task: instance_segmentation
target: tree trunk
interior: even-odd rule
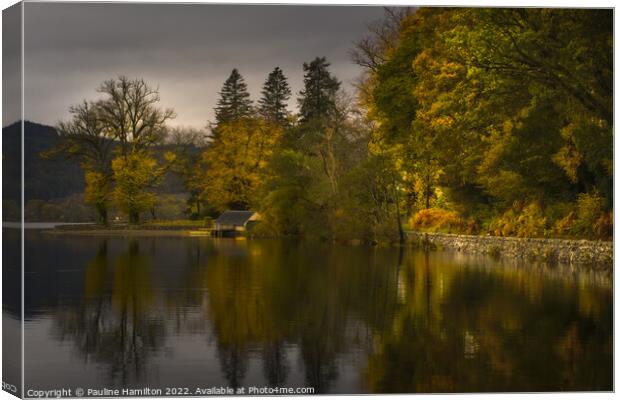
[[[97,207],[98,216],[98,220],[99,224],[106,225],[108,224],[108,220],[107,209],[105,206],[101,205]]]
[[[393,176],[393,181],[392,186],[393,184],[394,199],[396,206],[396,220],[398,228],[399,240],[399,244],[402,245],[405,243],[405,234],[402,225],[399,200],[397,184],[396,185],[396,180]]]
[[[129,222],[132,224],[138,224],[140,219],[139,214],[139,212],[133,210],[129,212]]]

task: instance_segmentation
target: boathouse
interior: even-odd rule
[[[228,210],[223,213],[215,220],[213,234],[219,237],[235,237],[240,235],[244,232],[251,229],[254,224],[260,219],[259,214],[254,211],[250,211]]]

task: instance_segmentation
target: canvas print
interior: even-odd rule
[[[314,5],[25,2],[3,10],[3,239],[3,390],[24,398],[246,395],[376,394],[613,391],[613,10],[600,8],[405,7]]]

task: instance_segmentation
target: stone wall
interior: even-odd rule
[[[472,253],[487,254],[497,257],[504,257],[519,258],[534,261],[542,261],[554,263],[581,265],[588,265],[598,268],[611,269],[613,265],[613,242],[600,241],[549,239],[531,239],[508,237],[461,235],[452,234],[411,232],[407,232],[408,241],[413,245]]]

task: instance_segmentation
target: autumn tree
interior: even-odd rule
[[[165,172],[166,168],[159,165],[156,159],[144,153],[133,153],[126,156],[116,158],[112,163],[112,167],[114,174],[115,185],[113,193],[114,198],[119,208],[127,214],[129,218],[129,222],[134,224],[140,222],[140,213],[151,210],[156,205],[156,196],[152,189],[158,186]]]
[[[421,8],[399,21],[398,35],[387,35],[361,43],[357,53],[368,72],[362,87],[363,102],[381,140],[403,150],[397,157],[404,176],[412,177],[415,197],[424,198],[424,207],[451,207],[472,218],[483,228],[493,221],[514,218],[510,224],[528,220],[540,228],[522,231],[543,233],[552,229],[555,223],[577,214],[576,199],[581,192],[596,198],[600,192],[605,194],[606,204],[611,205],[611,123],[609,117],[611,98],[611,15],[603,10],[516,9],[461,9]],[[395,38],[389,46],[382,37]],[[381,49],[385,50],[378,56],[368,55]],[[601,214],[600,221],[610,218]]]
[[[200,186],[202,190],[201,194],[210,206],[220,212],[230,208],[235,209],[247,209],[256,203],[256,190],[261,180],[263,170],[271,155],[275,145],[282,133],[282,127],[259,118],[254,117],[220,124],[218,128],[218,134],[209,145],[203,154],[202,164],[204,168],[203,179]]]
[[[398,233],[400,240],[404,241],[403,219],[420,207],[429,207],[434,193],[435,179],[437,175],[436,165],[428,149],[428,131],[414,131],[412,125],[415,119],[418,106],[417,100],[412,94],[417,77],[412,71],[411,62],[421,50],[422,34],[412,32],[413,26],[410,22],[411,10],[386,8],[384,20],[370,24],[369,33],[356,44],[352,54],[352,60],[365,69],[364,78],[358,85],[358,95],[360,102],[366,111],[365,116],[372,127],[368,159],[373,160],[369,165],[373,165],[385,174],[385,178],[373,179],[376,185],[373,190],[376,194],[372,201],[382,203],[382,219],[389,221]],[[376,224],[379,228],[383,224],[376,220]]]
[[[109,204],[110,198],[109,194],[112,178],[111,162],[113,157],[113,134],[104,122],[101,102],[89,102],[85,101],[79,105],[73,106],[69,110],[72,117],[69,121],[60,122],[57,127],[59,138],[58,144],[50,150],[44,153],[45,158],[60,155],[70,158],[78,159],[83,170],[86,184],[85,197],[86,203],[93,206],[97,212],[99,223],[107,224]]]
[[[173,155],[165,155],[166,162],[160,167],[151,153],[154,145],[162,143],[165,135],[167,121],[175,117],[173,109],[162,109],[157,105],[160,101],[159,90],[149,85],[142,79],[130,79],[122,75],[116,79],[107,80],[99,87],[99,92],[106,96],[100,102],[102,121],[111,135],[119,144],[119,151],[112,163],[113,178],[115,183],[114,198],[118,206],[128,214],[130,223],[139,223],[141,212],[151,210],[155,204],[153,190],[159,183],[164,170],[170,167]]]
[[[61,143],[45,155],[60,154],[79,159],[84,170],[86,183],[85,200],[96,208],[101,223],[106,223],[110,197],[114,198],[121,209],[127,212],[132,223],[139,221],[139,212],[151,204],[152,195],[149,191],[159,182],[160,168],[151,153],[153,146],[161,142],[165,134],[167,121],[175,116],[173,110],[157,107],[160,100],[158,89],[152,87],[142,79],[130,79],[124,76],[104,81],[97,90],[104,97],[96,102],[86,102],[70,108],[72,119],[57,125]],[[169,165],[172,157],[167,155],[165,164]]]
[[[352,215],[347,208],[348,187],[342,187],[342,182],[345,177],[364,157],[364,130],[353,116],[350,107],[350,99],[340,93],[328,93],[333,102],[331,109],[323,108],[322,114],[312,112],[312,116],[285,132],[277,150],[268,165],[261,189],[261,213],[268,222],[264,225],[277,234],[292,234],[332,239],[339,237],[352,238],[348,223],[353,221]],[[299,100],[301,104],[307,103],[310,108],[311,101],[304,97],[316,83],[309,78]],[[321,74],[321,79],[332,82],[338,82],[326,68]],[[325,67],[327,63],[319,62],[320,66]],[[328,90],[337,90],[333,86]],[[329,91],[323,88],[325,95]]]
[[[153,145],[162,141],[167,121],[175,117],[175,112],[171,108],[163,109],[158,106],[160,99],[158,88],[153,88],[142,79],[131,79],[124,76],[120,76],[116,79],[107,80],[99,87],[98,92],[104,95],[104,99],[99,103],[102,123],[106,128],[110,136],[119,142],[123,156],[147,150]]]
[[[288,84],[287,79],[280,68],[276,67],[269,75],[263,86],[262,92],[262,96],[259,101],[259,112],[261,116],[267,120],[283,126],[288,125],[289,121],[289,113],[287,109],[287,103],[291,95],[291,90]]]

